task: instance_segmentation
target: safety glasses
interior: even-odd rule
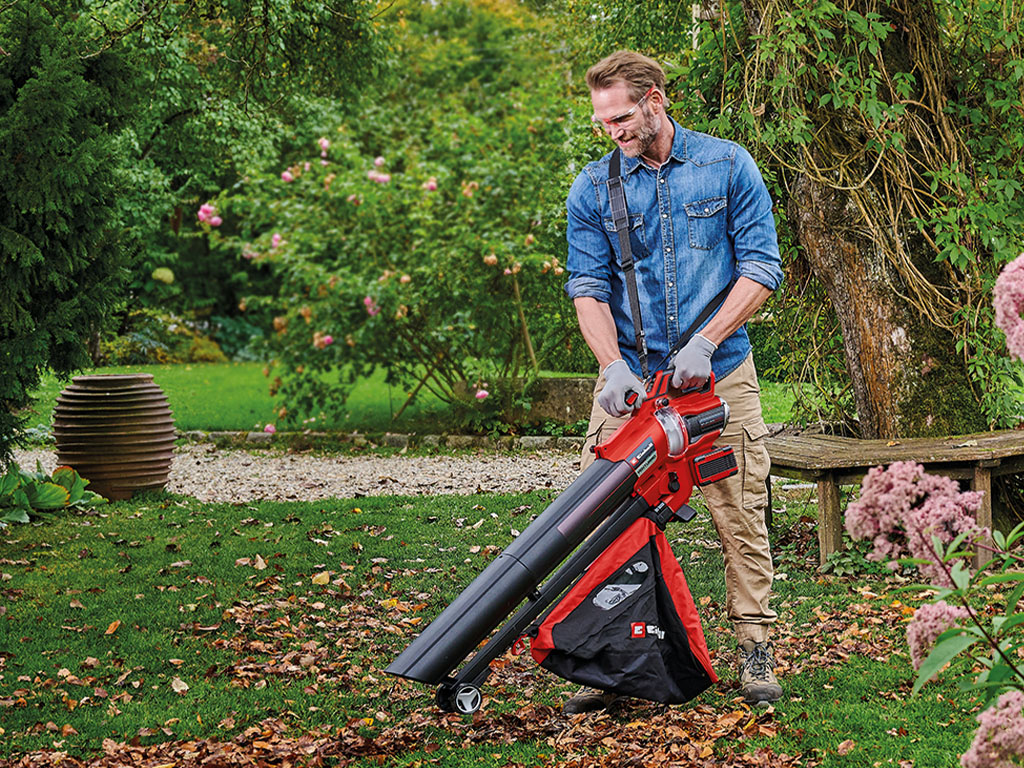
[[[595,114],[591,118],[591,123],[595,133],[610,132],[612,126],[617,126],[626,122],[632,118],[644,103],[655,90],[655,86],[652,85],[633,107],[627,111],[611,118],[598,118]]]

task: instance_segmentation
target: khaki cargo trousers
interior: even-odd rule
[[[715,393],[730,406],[730,421],[715,445],[733,446],[738,466],[737,474],[701,489],[723,546],[728,617],[733,623],[738,643],[747,640],[764,643],[768,638],[769,626],[778,616],[768,605],[773,576],[773,568],[765,519],[767,504],[767,479],[771,462],[764,442],[767,432],[761,409],[760,390],[752,355],[748,355],[744,362],[715,386]],[[594,461],[593,446],[609,438],[628,417],[612,417],[601,408],[595,397],[605,385],[604,378],[600,375],[595,388],[595,396],[581,462],[581,472]]]

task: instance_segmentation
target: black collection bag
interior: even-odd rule
[[[543,667],[565,679],[610,692],[670,704],[687,702],[716,682],[699,617],[682,570],[661,530],[651,519],[641,517],[595,560],[577,584],[531,628],[531,655]]]

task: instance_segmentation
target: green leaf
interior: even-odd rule
[[[67,503],[69,496],[68,490],[62,486],[52,482],[42,482],[30,487],[26,491],[30,505],[33,509],[44,510],[51,510],[63,508]]]
[[[920,668],[918,677],[914,684],[913,693],[917,694],[923,685],[939,672],[949,662],[960,653],[979,641],[979,637],[964,632],[940,639]]]
[[[29,523],[30,519],[27,513],[22,509],[17,509],[6,512],[0,517],[0,522],[6,522]]]

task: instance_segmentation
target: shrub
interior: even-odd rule
[[[48,367],[64,376],[90,363],[87,341],[99,332],[120,295],[126,261],[115,218],[119,157],[116,133],[132,100],[126,90],[126,69],[113,47],[86,58],[76,49],[83,33],[79,17],[72,11],[81,9],[81,2],[52,3],[15,3],[0,15],[0,124],[0,221],[0,466],[7,464],[24,419],[13,414],[28,403],[30,391],[39,385],[41,371]]]
[[[127,314],[117,335],[101,341],[99,348],[99,361],[107,365],[138,365],[154,363],[161,364],[195,362],[226,362],[227,358],[216,342],[200,333],[196,321],[149,309],[137,309]]]
[[[64,509],[83,509],[105,504],[106,500],[102,496],[86,489],[88,482],[70,467],[58,467],[51,476],[47,476],[37,461],[37,469],[34,473],[21,470],[17,465],[12,465],[0,478],[0,528],[11,522],[28,523],[32,517],[41,517]]]

